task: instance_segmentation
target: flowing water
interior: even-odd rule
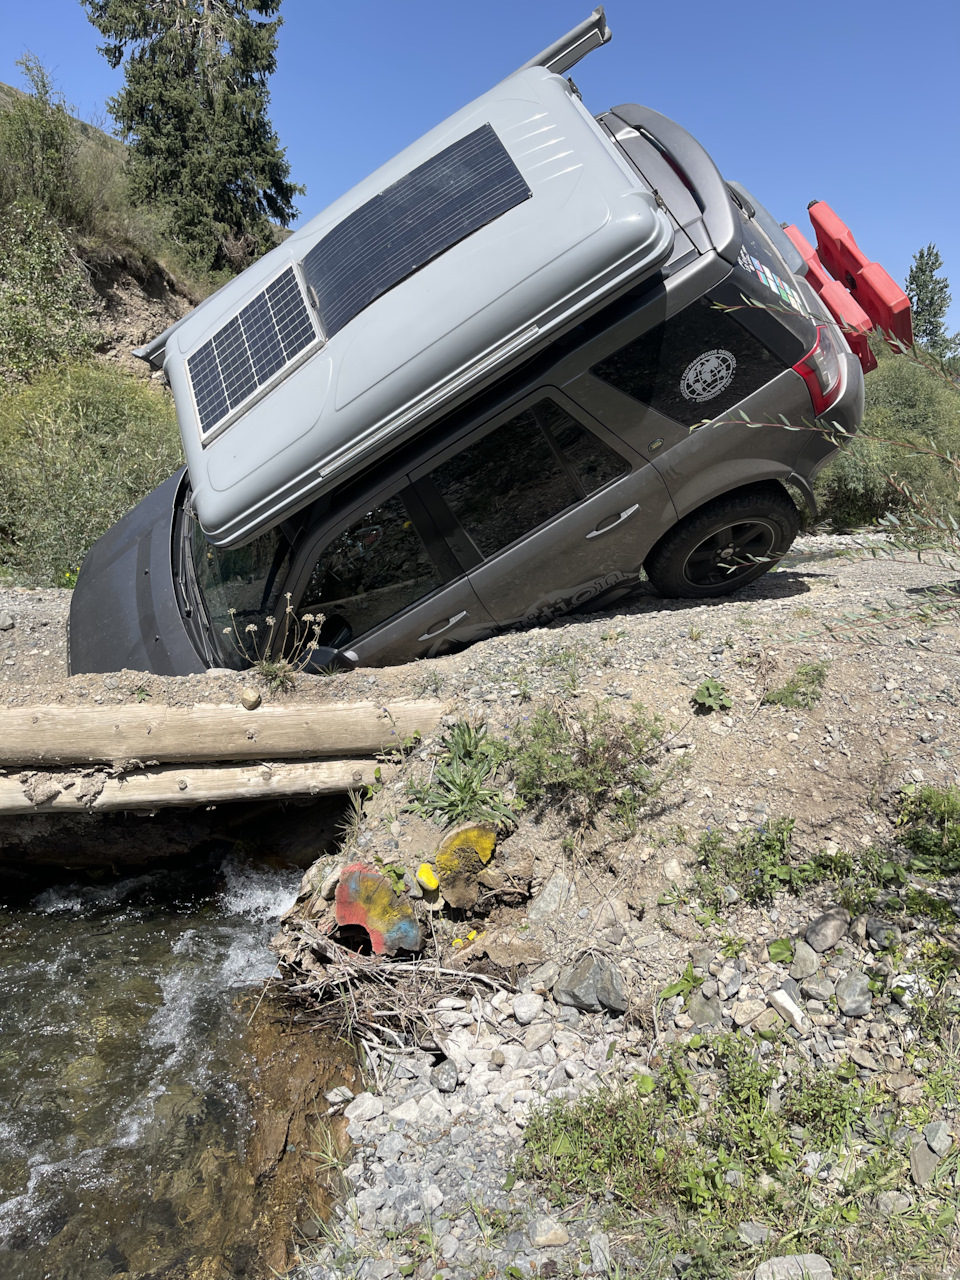
[[[263,1007],[255,1008],[255,993],[275,967],[266,943],[282,911],[293,902],[302,872],[298,867],[267,867],[229,855],[93,883],[71,882],[0,893],[0,1275],[5,1280],[142,1280],[261,1280],[272,1273],[264,1259],[289,1256],[264,1234],[292,1234],[292,1222],[279,1222],[256,1201],[264,1166],[250,1168],[251,1132],[267,1141],[270,1125],[257,1129],[257,1098],[250,1081],[265,1079],[261,1060],[283,1053],[276,1040],[257,1044],[247,1026],[255,1010],[254,1031],[274,1026]],[[273,1169],[292,1146],[284,1137],[268,1161]],[[274,1126],[288,1133],[284,1117]]]

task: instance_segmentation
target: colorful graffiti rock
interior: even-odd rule
[[[446,835],[437,850],[434,861],[442,895],[449,905],[456,908],[470,908],[476,904],[479,893],[479,876],[492,856],[496,843],[496,831],[492,828],[476,824],[465,824]]]
[[[335,897],[335,917],[339,926],[362,926],[369,934],[373,951],[379,955],[394,955],[397,950],[418,951],[422,945],[420,928],[409,903],[398,897],[389,880],[372,867],[357,863],[346,867],[341,874]]]

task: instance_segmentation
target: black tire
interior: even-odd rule
[[[650,580],[663,597],[710,598],[728,594],[755,580],[776,564],[790,547],[800,527],[799,512],[788,494],[777,484],[768,484],[716,499],[680,521],[652,550],[643,566]]]

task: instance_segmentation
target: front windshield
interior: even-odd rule
[[[214,640],[224,666],[242,670],[263,655],[272,629],[268,617],[275,617],[291,554],[291,545],[278,527],[237,549],[221,549],[211,545],[194,517],[190,540],[196,582],[209,618]]]

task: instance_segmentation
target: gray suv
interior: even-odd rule
[[[810,265],[777,223],[741,185],[725,182],[703,148],[678,125],[646,107],[624,104],[593,118],[563,71],[610,36],[601,9],[584,24],[425,136],[138,353],[164,372],[176,400],[187,464],[95,543],[82,566],[71,609],[70,660],[73,672],[132,668],[177,675],[244,663],[226,629],[258,626],[286,611],[324,615],[317,666],[382,665],[433,656],[507,628],[543,624],[572,609],[607,607],[647,577],[663,595],[706,599],[734,591],[769,569],[790,548],[801,519],[788,485],[813,509],[812,478],[836,448],[822,432],[788,429],[827,416],[853,433],[863,416],[863,371],[838,319],[808,280]]]

